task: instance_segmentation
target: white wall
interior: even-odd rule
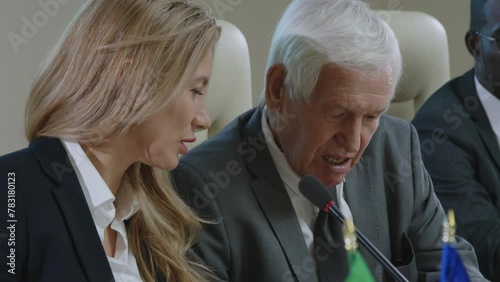
[[[245,36],[248,42],[252,69],[252,81],[253,101],[254,105],[258,104],[260,93],[263,87],[268,51],[275,26],[278,22],[285,8],[292,0],[205,0],[211,7],[215,16],[228,21],[238,26]],[[226,9],[221,8],[226,6]]]
[[[14,1],[2,1],[0,12],[0,110],[0,155],[27,146],[23,130],[24,122],[24,108],[30,87],[41,61],[57,40],[64,29],[78,9],[86,1],[82,0],[18,0]],[[50,6],[42,5],[49,2]]]
[[[0,95],[0,155],[27,146],[23,131],[24,121],[24,105],[32,82],[42,59],[54,44],[75,13],[86,0],[11,0],[2,2],[0,10],[0,84],[2,88]],[[275,26],[283,10],[291,0],[204,0],[212,9],[215,16],[231,22],[240,28],[245,35],[249,44],[252,68],[252,86],[254,94],[253,101],[256,105],[263,84],[264,70],[271,37]],[[463,38],[468,26],[468,1],[445,0],[435,1],[411,0],[367,0],[376,9],[386,9],[395,8],[405,10],[418,10],[431,14],[443,23],[448,33],[450,50],[451,75],[456,76],[463,73],[472,66],[472,59],[465,49]],[[18,40],[24,41],[15,47],[7,35],[18,35]],[[49,7],[43,7],[43,3],[52,3]],[[29,30],[28,25],[33,25],[35,29]],[[429,53],[433,50],[433,46],[429,46]]]

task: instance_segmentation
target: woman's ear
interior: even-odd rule
[[[280,111],[284,105],[285,100],[286,90],[284,82],[286,74],[286,67],[282,64],[274,64],[268,69],[266,77],[265,98],[266,103],[267,107],[271,110],[276,110]]]
[[[471,55],[475,58],[476,58],[481,55],[479,54],[481,53],[480,42],[478,34],[474,32],[469,30],[466,34],[465,37],[465,42],[468,50]]]

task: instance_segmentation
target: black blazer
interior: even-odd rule
[[[413,121],[420,137],[423,159],[426,167],[433,180],[436,193],[445,209],[454,209],[458,225],[457,233],[466,239],[474,246],[481,270],[485,276],[493,281],[500,281],[500,148],[485,111],[479,98],[475,86],[473,69],[461,77],[455,79],[446,84],[428,99],[419,111]]]
[[[28,148],[0,157],[0,184],[0,281],[18,281],[77,282],[81,281],[104,282],[115,281],[78,179],[61,142],[57,139],[40,138],[33,141]],[[15,255],[15,274],[10,273],[9,259],[12,250]],[[15,207],[8,200],[9,190],[15,193]],[[8,203],[11,204],[13,217],[8,216]],[[6,228],[15,224],[15,234]],[[10,222],[6,220],[15,220],[18,222]]]

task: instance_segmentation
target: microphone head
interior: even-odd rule
[[[326,205],[330,203],[333,199],[319,179],[312,175],[306,175],[300,180],[299,185],[299,189],[303,195],[305,197],[311,202],[315,205],[321,209],[324,209]]]

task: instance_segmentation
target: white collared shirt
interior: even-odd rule
[[[115,251],[114,257],[107,256],[114,278],[116,282],[138,281],[142,281],[135,258],[128,245],[128,239],[124,222],[139,210],[139,206],[128,179],[125,177],[123,182],[115,197],[101,176],[78,143],[62,140],[79,181],[102,244],[104,243],[104,231],[111,223],[111,229],[117,232]]]
[[[487,116],[494,132],[497,138],[497,141],[500,147],[500,100],[491,93],[481,85],[476,76],[474,77],[476,89],[480,100],[485,110]]]
[[[279,174],[285,186],[297,216],[306,244],[312,257],[313,256],[314,240],[314,227],[319,210],[319,209],[303,196],[299,189],[299,185],[300,177],[293,171],[285,157],[275,142],[271,131],[267,122],[267,114],[268,108],[265,106],[263,110],[263,114],[261,120],[261,125],[269,151]],[[352,218],[351,212],[344,197],[343,188],[343,182],[336,186],[336,191],[339,201],[338,205],[343,215],[347,218]]]

